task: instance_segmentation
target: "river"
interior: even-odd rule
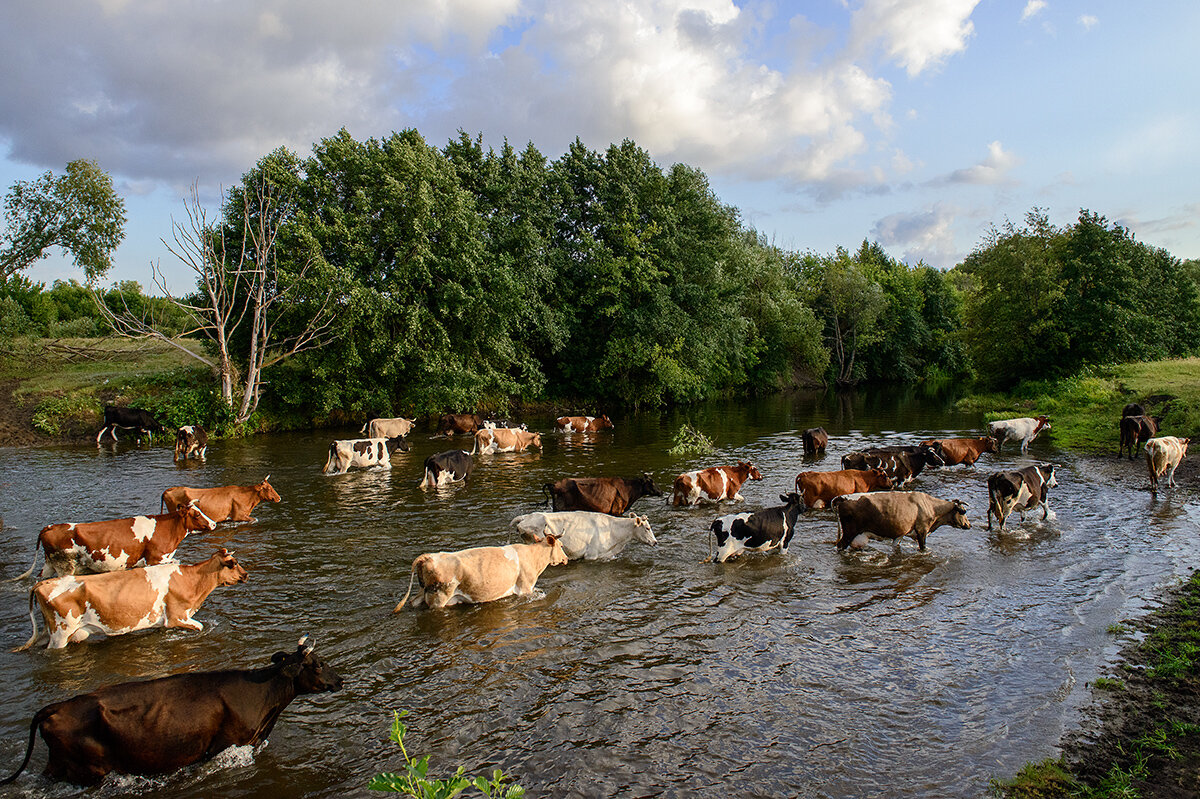
[[[71,645],[62,650],[8,651],[28,638],[28,581],[0,583],[0,776],[12,773],[24,754],[30,717],[40,706],[110,683],[193,670],[258,667],[306,633],[345,680],[343,691],[299,698],[286,709],[267,744],[162,778],[110,778],[91,795],[149,797],[362,797],[370,775],[399,767],[399,750],[387,739],[393,710],[409,710],[408,751],[431,756],[432,774],[447,776],[459,765],[476,775],[501,767],[536,797],[979,797],[993,776],[1009,776],[1025,762],[1055,755],[1060,734],[1079,725],[1079,708],[1119,645],[1109,626],[1151,609],[1161,588],[1198,565],[1196,504],[1169,491],[1152,500],[1141,462],[1083,459],[1054,449],[1052,433],[1035,441],[1029,454],[984,455],[978,469],[927,469],[912,487],[969,503],[972,530],[934,530],[927,551],[877,542],[865,553],[837,554],[833,514],[814,510],[802,518],[790,552],[709,564],[708,522],[735,506],[678,509],[646,497],[632,508],[649,516],[660,545],[631,544],[617,560],[548,568],[536,596],[439,611],[390,612],[407,588],[411,561],[422,552],[506,543],[512,516],[545,507],[539,486],[558,477],[650,474],[667,493],[674,475],[689,469],[751,459],[765,479],[745,484],[739,511],[775,505],[801,469],[835,469],[842,453],[866,445],[979,433],[982,421],[927,398],[881,393],[854,397],[796,394],[615,417],[616,430],[586,436],[543,433],[544,452],[480,456],[469,483],[430,492],[416,487],[425,456],[471,442],[435,440],[426,426],[411,434],[412,452],[395,454],[392,469],[322,475],[330,430],[213,442],[206,463],[173,464],[169,446],[114,445],[0,449],[0,539],[9,555],[0,577],[12,577],[27,568],[42,525],[156,513],[163,488],[253,483],[268,475],[284,501],[258,507],[255,521],[188,537],[177,554],[184,563],[205,559],[216,545],[230,547],[250,573],[248,583],[216,590],[196,615],[204,631],[158,630]],[[1000,534],[986,532],[986,474],[1035,460],[1061,464],[1048,521],[1038,514]],[[46,749],[39,739],[29,770],[9,789],[13,796],[64,797],[82,792],[41,778]],[[704,457],[669,456],[673,435],[686,420],[714,438],[719,451]],[[828,455],[812,462],[801,457],[800,431],[818,424],[832,435]],[[532,417],[529,429],[550,431],[550,417]]]

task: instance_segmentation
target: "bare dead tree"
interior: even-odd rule
[[[235,404],[235,387],[241,390],[234,421],[242,423],[258,408],[265,369],[301,351],[323,345],[332,339],[334,292],[326,292],[297,333],[278,338],[280,312],[300,289],[313,262],[310,258],[294,273],[283,275],[277,261],[276,244],[291,205],[277,196],[275,188],[263,179],[249,192],[242,192],[243,233],[235,251],[210,222],[193,183],[189,200],[185,200],[186,225],[172,219],[173,242],[162,241],[167,250],[196,276],[196,292],[185,299],[171,292],[158,261],[151,263],[153,282],[161,294],[191,321],[188,329],[173,337],[146,311],[131,309],[121,293],[121,310],[110,309],[93,286],[88,285],[99,309],[117,335],[133,339],[158,339],[206,364],[220,383],[222,400],[233,411]],[[249,319],[249,353],[244,364],[237,364],[230,347],[237,331]],[[184,338],[199,333],[213,342],[215,355],[209,356],[185,346]]]

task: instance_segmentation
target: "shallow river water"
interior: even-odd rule
[[[978,469],[927,470],[912,487],[969,503],[972,530],[934,530],[924,554],[911,541],[847,555],[835,552],[836,522],[829,511],[808,512],[787,555],[752,555],[724,564],[708,564],[707,524],[733,505],[678,509],[645,497],[633,509],[649,516],[660,545],[634,543],[612,562],[577,562],[545,571],[536,597],[437,611],[390,613],[407,588],[411,561],[421,552],[508,543],[511,517],[546,506],[539,486],[558,477],[651,474],[666,492],[674,475],[692,468],[752,460],[765,478],[745,485],[739,511],[775,505],[801,469],[835,469],[843,452],[863,446],[979,432],[980,418],[948,412],[935,401],[888,395],[853,398],[796,394],[614,418],[616,430],[588,436],[543,434],[544,452],[482,456],[469,483],[430,492],[416,487],[425,456],[471,442],[436,440],[420,426],[391,469],[322,475],[331,430],[213,443],[205,464],[174,465],[169,446],[104,445],[0,450],[0,541],[8,554],[0,579],[25,570],[42,525],[156,513],[164,487],[252,484],[268,474],[284,501],[258,507],[257,521],[190,536],[177,554],[184,563],[202,560],[218,545],[234,549],[250,581],[215,591],[196,615],[205,631],[155,630],[48,650],[8,651],[29,637],[28,581],[0,583],[0,777],[12,773],[24,754],[30,717],[40,706],[114,682],[203,669],[259,667],[306,633],[346,681],[342,692],[298,698],[284,713],[267,745],[159,779],[109,778],[93,795],[155,797],[362,797],[371,774],[397,768],[400,755],[387,736],[393,710],[409,710],[409,752],[431,755],[433,773],[506,771],[537,797],[979,797],[993,776],[1009,776],[1025,762],[1055,755],[1060,734],[1079,725],[1079,708],[1117,647],[1108,626],[1152,608],[1161,588],[1200,563],[1195,541],[1200,508],[1181,493],[1150,499],[1141,463],[1082,460],[1054,449],[1052,434],[1034,442],[1030,454],[985,455]],[[1033,460],[1061,463],[1049,521],[1036,514],[1002,534],[986,532],[986,474]],[[39,741],[29,768],[10,789],[11,796],[75,796],[81,790],[44,781],[45,746]],[[673,434],[687,420],[716,439],[718,453],[700,458],[669,456]],[[833,437],[824,459],[803,460],[799,432],[822,424]],[[532,417],[529,429],[549,431],[551,418]]]

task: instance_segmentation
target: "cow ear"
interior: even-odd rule
[[[557,536],[551,533],[547,533],[545,539],[544,539],[547,544],[552,547],[557,541]]]

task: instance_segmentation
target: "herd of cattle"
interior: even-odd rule
[[[247,571],[223,548],[203,562],[184,566],[173,555],[189,532],[212,530],[223,521],[249,521],[257,504],[281,500],[268,478],[255,485],[212,488],[171,487],[162,492],[160,513],[106,521],[46,525],[38,535],[33,564],[18,580],[33,574],[41,551],[45,566],[28,596],[32,636],[18,651],[37,643],[39,611],[53,650],[98,634],[111,636],[153,627],[203,628],[193,615],[215,588],[246,581]],[[160,774],[212,756],[229,746],[260,742],[294,696],[341,688],[341,680],[303,638],[295,653],[277,652],[269,666],[255,670],[196,673],[109,687],[43,708],[33,718],[25,761],[7,784],[27,766],[39,730],[49,749],[47,776],[83,784],[98,782],[108,772]],[[970,529],[965,503],[903,489],[927,468],[974,464],[984,453],[999,453],[1006,442],[1018,443],[1022,452],[1051,421],[1041,416],[990,422],[984,437],[931,439],[914,445],[874,447],[843,455],[840,470],[799,472],[794,490],[778,496],[783,505],[721,516],[708,526],[716,548],[710,561],[723,562],[747,552],[788,551],[800,515],[811,509],[831,508],[838,524],[837,551],[865,548],[871,538],[894,541],[911,536],[924,551],[928,534],[942,525]],[[413,561],[407,592],[393,610],[475,603],[532,593],[544,569],[576,559],[612,559],[632,541],[657,544],[649,519],[627,511],[639,498],[665,496],[648,473],[633,478],[575,477],[542,485],[551,510],[520,515],[509,526],[525,543],[422,554]],[[541,434],[471,414],[449,414],[438,419],[438,435],[472,434],[475,446],[438,453],[425,459],[420,487],[427,489],[469,479],[475,455],[542,448]],[[1040,507],[1048,518],[1048,490],[1056,485],[1054,464],[1035,464],[987,476],[987,527]],[[391,468],[392,453],[406,450],[415,419],[370,420],[357,439],[333,441],[323,471],[343,474],[353,467]],[[1144,449],[1154,492],[1164,474],[1169,485],[1190,441],[1156,434],[1161,420],[1130,404],[1121,419],[1121,453]],[[688,471],[675,477],[668,501],[675,507],[740,500],[743,483],[764,478],[752,463]],[[164,429],[146,411],[108,407],[98,440],[123,428],[152,436]],[[174,459],[205,458],[208,437],[198,424],[178,429]],[[614,427],[608,416],[557,418],[558,433],[592,433]],[[811,428],[801,435],[805,456],[823,456],[830,438],[822,428]]]

